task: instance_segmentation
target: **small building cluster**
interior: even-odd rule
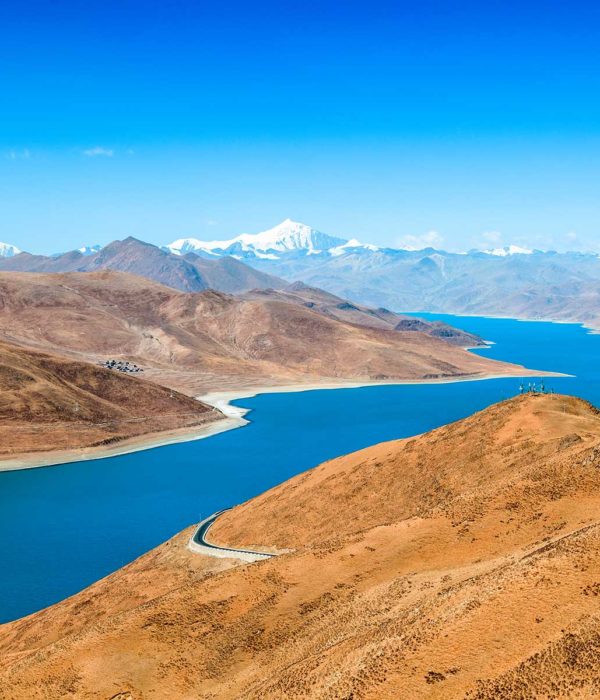
[[[109,359],[99,364],[103,367],[121,372],[130,373],[138,373],[144,371],[142,368],[135,364],[128,361],[117,360],[113,359]]]

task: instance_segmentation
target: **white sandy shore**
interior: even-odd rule
[[[423,315],[432,314],[447,316],[475,318],[480,318],[494,320],[510,320],[528,323],[550,323],[564,325],[575,325],[580,326],[591,334],[600,334],[600,326],[589,325],[590,322],[579,320],[573,320],[549,318],[533,318],[499,315],[494,315],[471,313],[464,313],[456,314],[444,311],[440,312],[412,312],[406,312],[412,315],[419,315],[419,313]],[[466,348],[469,349],[483,349],[479,346],[474,348]],[[492,341],[483,341],[488,345]]]
[[[211,423],[131,437],[111,446],[102,446],[45,452],[23,454],[12,458],[0,461],[0,472],[24,469],[54,466],[68,463],[108,458],[178,443],[203,439],[241,426],[248,422],[242,419],[231,418],[227,417]]]
[[[400,380],[357,382],[341,382],[305,383],[285,385],[268,385],[237,390],[218,392],[212,392],[196,397],[200,400],[220,410],[225,416],[240,420],[241,424],[245,426],[249,421],[244,418],[250,409],[236,406],[232,406],[230,402],[246,398],[252,398],[263,394],[286,393],[298,393],[317,390],[348,389],[376,386],[394,386],[424,384],[447,384],[498,379],[516,379],[531,377],[565,377],[574,376],[561,373],[530,370],[529,372],[525,369],[524,375],[508,375],[504,374],[480,376],[469,376],[422,380]]]
[[[517,379],[524,377],[571,376],[564,374],[523,369],[524,375],[505,375],[468,376],[422,380],[403,380],[348,382],[333,382],[329,381],[283,385],[266,385],[219,392],[209,393],[195,397],[220,411],[225,418],[209,424],[156,433],[151,433],[127,439],[116,445],[60,451],[24,454],[0,462],[0,472],[24,469],[54,466],[74,462],[108,458],[178,443],[204,439],[220,433],[247,425],[249,421],[244,417],[250,409],[231,405],[231,401],[254,397],[261,394],[286,393],[297,393],[316,390],[349,389],[372,386],[454,383],[469,381],[482,381],[490,379]]]

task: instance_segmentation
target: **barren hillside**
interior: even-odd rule
[[[90,273],[45,274],[27,273],[0,273],[0,337],[9,341],[96,362],[116,357],[130,360],[145,367],[147,377],[194,394],[206,389],[308,382],[325,379],[343,381],[444,378],[524,373],[523,367],[487,360],[426,332],[374,326],[359,319],[368,315],[362,310],[347,320],[340,309],[337,317],[275,293],[237,297],[209,290],[198,293],[184,293],[126,273],[106,271]]]
[[[0,629],[0,698],[11,698],[288,698],[466,698],[470,700],[542,697],[590,698],[600,692],[597,658],[600,653],[600,415],[587,403],[570,397],[529,395],[498,404],[467,419],[412,439],[384,443],[328,462],[221,516],[209,536],[220,543],[292,550],[273,559],[248,565],[194,555],[184,548],[191,529],[69,600]]]
[[[89,364],[42,352],[28,350],[0,341],[0,458],[13,457],[22,453],[117,444],[124,439],[147,433],[203,424],[220,419],[220,414],[204,404],[180,393],[169,390],[156,384]]]
[[[353,324],[372,328],[420,332],[433,337],[437,337],[461,347],[475,347],[485,345],[481,338],[441,322],[430,322],[417,318],[396,313],[384,308],[373,308],[353,303],[320,289],[308,286],[300,282],[296,282],[282,289],[257,289],[244,293],[245,299],[269,300],[277,299],[309,308],[331,318]]]

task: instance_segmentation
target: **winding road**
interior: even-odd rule
[[[217,512],[200,522],[194,534],[190,539],[188,543],[188,549],[193,552],[219,558],[236,558],[248,563],[254,562],[277,556],[274,554],[241,549],[222,547],[212,544],[206,541],[206,536],[210,528],[220,515],[231,508],[227,508]]]

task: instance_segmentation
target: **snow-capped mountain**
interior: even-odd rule
[[[533,253],[533,250],[514,245],[509,245],[504,247],[487,250],[483,252],[487,254],[499,257],[503,257],[520,254],[525,255],[529,255]]]
[[[22,252],[15,246],[11,244],[0,242],[0,257],[6,257],[4,258],[12,257]]]
[[[228,240],[212,241],[203,241],[193,238],[183,238],[174,241],[164,248],[179,255],[191,252],[217,256],[228,255],[239,258],[252,258],[276,260],[291,255],[317,255],[324,254],[336,257],[353,248],[363,248],[375,250],[376,246],[364,245],[355,239],[349,240],[325,234],[304,224],[287,219],[278,225],[265,231],[254,234],[245,233]]]

